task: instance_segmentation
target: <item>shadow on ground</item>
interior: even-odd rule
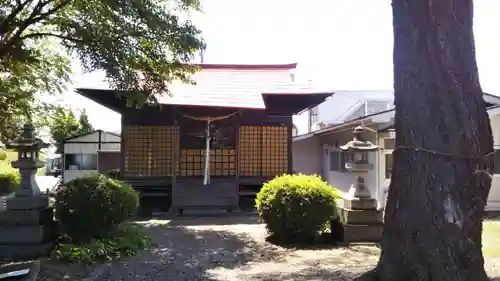
[[[260,218],[256,216],[244,215],[240,216],[229,217],[201,218],[179,217],[175,217],[171,218],[168,224],[169,227],[176,226],[185,226],[183,227],[192,226],[215,225],[259,225],[263,223]]]
[[[265,242],[266,233],[263,225],[257,223],[257,218],[241,217],[219,219],[181,219],[170,221],[153,220],[139,222],[151,236],[155,244],[150,251],[144,253],[125,262],[113,264],[98,280],[192,280],[216,281],[243,280],[353,280],[349,270],[355,265],[367,261],[364,253],[353,259],[351,251],[346,248],[339,248],[336,259],[316,251],[303,251],[306,255],[290,249],[285,249]],[[343,262],[348,257],[350,265],[340,265],[335,262]]]

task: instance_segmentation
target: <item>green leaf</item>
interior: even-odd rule
[[[78,57],[86,71],[103,70],[112,88],[129,92],[126,97],[130,105],[140,105],[146,102],[154,102],[157,94],[164,95],[168,94],[168,82],[177,79],[187,83],[192,83],[190,76],[196,69],[184,65],[190,63],[197,51],[205,47],[200,31],[188,20],[182,20],[189,12],[201,11],[200,0],[120,0],[60,0],[32,1],[2,0],[0,4],[0,81],[0,134],[3,139],[8,132],[7,124],[20,116],[31,121],[38,113],[37,108],[40,103],[38,97],[61,93],[66,90],[71,77],[71,57]]]

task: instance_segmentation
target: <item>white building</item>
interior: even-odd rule
[[[372,197],[377,199],[380,207],[384,207],[386,191],[389,185],[392,169],[392,154],[394,147],[395,134],[392,128],[394,117],[394,109],[389,109],[370,114],[366,110],[363,115],[355,117],[319,130],[293,137],[293,168],[295,172],[321,175],[329,184],[343,192],[347,192],[354,180],[353,174],[345,170],[345,163],[343,155],[339,147],[353,138],[352,131],[356,126],[364,125],[373,129],[377,132],[369,135],[367,139],[381,147],[379,151],[369,153],[369,161],[374,164],[372,170],[368,172],[365,181],[370,191]],[[488,111],[490,118],[494,140],[494,149],[499,154],[494,157],[500,157],[500,97],[484,93],[484,98],[489,106]],[[494,171],[492,184],[487,204],[487,211],[500,211],[500,164]],[[327,101],[331,102],[336,100],[335,95]]]
[[[97,130],[92,132],[73,137],[65,140],[64,143],[63,166],[63,181],[67,182],[73,179],[99,172],[106,173],[110,170],[120,168],[120,161],[121,135],[100,130]]]
[[[294,123],[297,128],[298,135],[309,133],[313,131],[319,130],[328,126],[338,124],[363,116],[394,108],[393,102],[395,93],[391,90],[362,90],[350,91],[335,91],[335,94],[322,103],[294,117]]]

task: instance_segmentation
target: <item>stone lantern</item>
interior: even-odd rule
[[[349,195],[337,200],[338,213],[343,226],[343,231],[342,235],[344,242],[376,242],[380,240],[382,232],[382,215],[381,211],[377,210],[377,200],[372,198],[365,182],[365,177],[370,170],[373,169],[373,165],[368,161],[369,152],[377,151],[380,147],[366,140],[363,135],[367,132],[366,128],[359,126],[353,130],[354,137],[353,140],[340,147],[343,151],[348,152],[348,160],[345,166],[346,170],[354,174],[355,178],[349,190]]]
[[[37,169],[43,167],[44,163],[39,158],[40,149],[48,147],[42,140],[34,136],[34,127],[29,124],[24,125],[22,136],[16,140],[7,144],[7,147],[18,151],[18,160],[11,165],[19,170],[21,178],[20,185],[13,196],[6,199],[7,210],[0,211],[0,261],[5,259],[11,261],[35,260],[48,255],[54,247],[57,236],[56,225],[53,208],[49,204],[49,199],[48,195],[42,195],[38,186],[35,180]]]
[[[369,171],[374,167],[368,160],[368,153],[379,150],[379,146],[375,145],[369,141],[364,139],[363,135],[366,131],[365,127],[359,126],[353,130],[354,137],[353,140],[340,147],[342,150],[349,153],[349,158],[345,166],[346,170],[354,174],[355,176],[355,182],[351,186],[349,190],[349,196],[356,198],[372,198],[368,188],[366,187],[364,178]]]
[[[39,154],[41,149],[49,147],[49,144],[45,143],[40,139],[34,137],[34,127],[29,124],[24,125],[22,136],[7,145],[7,148],[16,150],[18,153],[18,160],[13,162],[12,163],[12,167],[19,169],[21,178],[20,189],[16,191],[16,197],[34,197],[40,195],[40,190],[35,180],[35,176],[38,169],[44,167],[45,163],[39,159]]]

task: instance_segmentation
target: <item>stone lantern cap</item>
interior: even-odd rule
[[[35,137],[34,132],[34,127],[30,124],[25,124],[23,127],[23,132],[21,137],[7,144],[6,147],[10,149],[14,149],[20,152],[38,152],[40,149],[49,147],[49,144],[44,142],[42,139]]]
[[[363,138],[363,134],[368,131],[365,127],[361,126],[357,126],[354,130],[353,133],[354,135],[353,140],[350,141],[346,144],[340,147],[343,151],[354,152],[368,152],[375,151],[379,149],[379,146],[374,144],[369,141],[368,141]]]

